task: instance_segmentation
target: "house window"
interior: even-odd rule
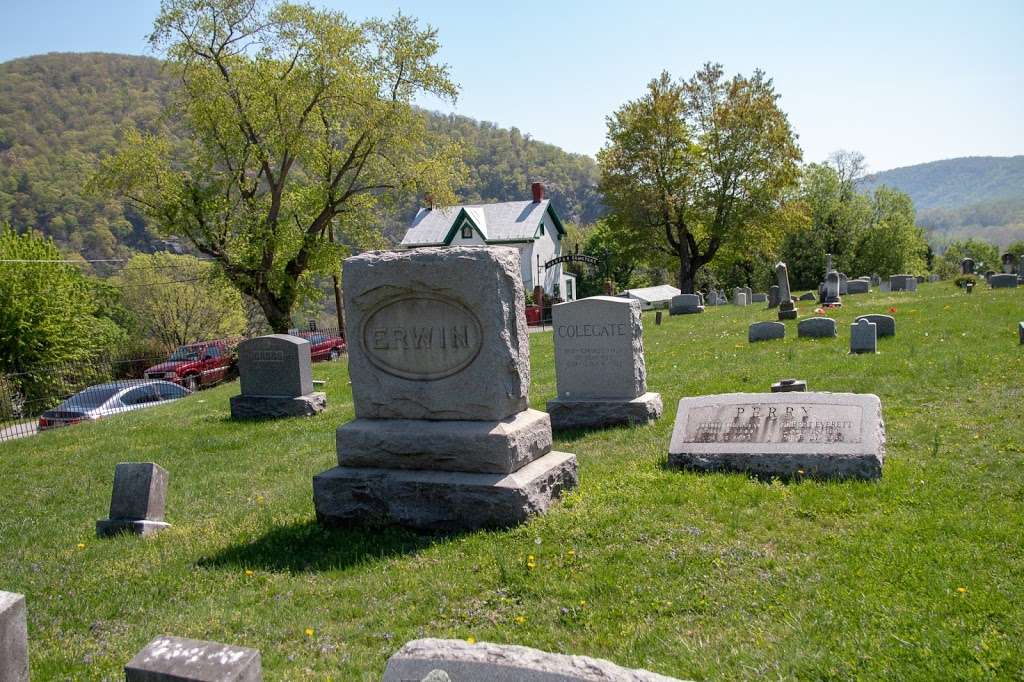
[[[463,239],[470,239],[473,237],[473,233],[472,226],[467,222],[463,222],[461,230],[461,234]]]

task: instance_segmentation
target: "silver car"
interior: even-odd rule
[[[125,380],[91,386],[64,401],[54,408],[43,413],[39,418],[38,429],[43,430],[78,423],[84,421],[92,421],[117,413],[149,407],[189,395],[191,391],[171,382],[159,380],[137,379],[139,380]]]

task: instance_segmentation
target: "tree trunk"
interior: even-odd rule
[[[275,333],[286,334],[291,326],[291,320],[290,313],[294,300],[288,300],[271,292],[265,285],[261,285],[258,290],[252,293],[262,309],[270,327]]]
[[[339,336],[345,337],[345,322],[342,301],[342,295],[338,276],[335,274],[332,276],[338,326]]]

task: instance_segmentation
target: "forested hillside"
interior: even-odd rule
[[[151,251],[159,246],[159,236],[149,231],[143,218],[120,202],[98,202],[86,197],[83,188],[101,156],[115,150],[121,129],[131,126],[149,130],[161,122],[161,112],[176,84],[153,58],[99,53],[82,54],[55,53],[0,63],[0,223],[8,222],[19,232],[32,228],[53,237],[63,250],[93,259],[123,257],[136,250]],[[603,212],[595,187],[596,169],[591,157],[567,153],[556,146],[539,142],[518,131],[460,116],[429,114],[433,126],[463,143],[470,179],[458,192],[464,201],[495,201],[528,198],[530,181],[542,181],[566,221],[590,222]],[[392,239],[399,237],[418,204],[411,196],[399,211],[382,218],[380,228]]]

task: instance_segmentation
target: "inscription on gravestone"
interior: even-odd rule
[[[697,407],[688,412],[684,436],[688,441],[703,443],[751,442],[762,443],[840,443],[860,443],[859,425],[862,418],[862,408],[854,405],[828,406],[827,411],[818,409],[811,405],[791,405],[752,402],[746,403]]]

